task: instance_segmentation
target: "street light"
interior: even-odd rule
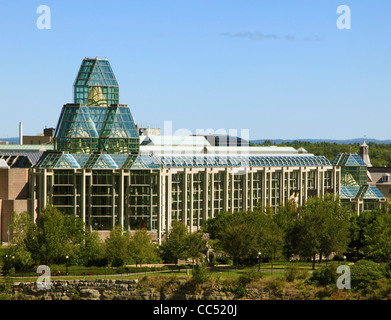
[[[66,275],[68,275],[68,263],[69,257],[67,254],[66,259]]]
[[[260,271],[261,257],[261,252],[258,252],[258,260],[259,260],[258,273]]]

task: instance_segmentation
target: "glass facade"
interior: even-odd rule
[[[126,105],[118,105],[107,107],[93,107],[85,105],[80,105],[68,104],[63,107],[54,137],[55,150],[60,151],[66,151],[72,154],[91,154],[95,152],[100,152],[110,154],[137,154],[139,150],[139,136],[133,118],[129,109]]]
[[[119,87],[116,79],[110,65],[109,61],[104,59],[91,59],[87,58],[83,60],[73,87],[74,89],[74,102],[77,104],[85,104],[91,106],[106,106],[119,104]]]
[[[342,202],[358,214],[363,211],[383,207],[385,203],[385,197],[376,186],[368,186],[367,166],[358,154],[339,154],[332,162],[333,166],[341,166],[341,180],[340,193],[339,195]],[[325,180],[328,184],[329,179]]]

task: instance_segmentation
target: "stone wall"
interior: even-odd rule
[[[125,300],[152,300],[159,299],[160,295],[153,288],[140,290],[138,288],[138,280],[120,280],[98,279],[95,280],[63,280],[51,281],[51,289],[39,289],[36,282],[24,282],[15,283],[13,287],[14,294],[20,295],[22,299],[29,300],[74,300]]]
[[[312,293],[294,288],[282,288],[278,289],[273,286],[253,288],[248,287],[245,294],[240,294],[232,287],[228,289],[220,285],[212,286],[202,286],[195,290],[187,285],[190,283],[186,280],[179,280],[160,283],[151,282],[143,283],[143,280],[122,280],[96,279],[94,280],[63,280],[51,281],[51,289],[38,289],[36,282],[21,282],[13,284],[13,297],[17,299],[28,300],[232,300],[239,299],[262,300],[287,300],[291,299],[300,300],[306,300],[314,297]]]
[[[151,286],[139,285],[138,280],[119,280],[98,279],[94,280],[63,280],[51,281],[51,289],[38,289],[36,282],[18,282],[13,285],[13,296],[23,300],[174,300],[197,300],[201,299],[220,300],[234,299],[234,295],[225,293],[221,293],[217,290],[206,294],[190,292],[187,290],[174,290],[170,292],[158,286]],[[178,281],[175,287],[177,289],[186,282]]]

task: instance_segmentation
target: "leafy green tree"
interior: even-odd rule
[[[379,262],[389,262],[391,258],[391,213],[382,213],[378,212],[378,214],[375,219],[371,223],[366,225],[364,229],[364,250],[367,256]]]
[[[289,261],[293,254],[298,253],[295,250],[295,240],[296,236],[295,231],[295,226],[298,216],[298,214],[294,206],[289,202],[285,205],[280,205],[278,212],[275,216],[275,220],[277,224],[281,230],[283,237],[283,252],[287,260]]]
[[[171,225],[171,229],[170,229],[164,242],[162,243],[161,248],[163,259],[165,261],[168,263],[173,263],[177,264],[179,259],[184,259],[189,256],[187,248],[187,244],[188,230],[186,226],[182,222],[177,220],[173,220]]]
[[[377,215],[383,213],[377,209],[373,211],[365,211],[358,215],[351,216],[349,230],[349,235],[350,240],[348,245],[348,249],[350,253],[360,258],[362,257],[361,252],[363,255],[363,251],[365,244],[365,230],[366,226],[370,225],[375,220]]]
[[[110,232],[109,237],[105,239],[106,245],[106,255],[110,264],[114,267],[118,267],[123,266],[129,257],[130,236],[128,232],[124,232],[121,226],[117,226],[112,230]]]
[[[33,261],[31,253],[27,249],[25,242],[25,239],[28,229],[32,227],[33,223],[31,217],[27,212],[23,212],[17,215],[14,211],[9,225],[10,241],[8,248],[7,255],[13,257],[12,262],[12,267],[10,264],[11,259],[7,259],[7,263],[3,266],[7,268],[13,267],[16,271],[25,270],[31,268]]]
[[[346,208],[340,205],[339,200],[335,199],[333,195],[325,195],[324,198],[313,197],[308,199],[301,209],[299,218],[295,227],[297,251],[304,257],[313,258],[313,269],[315,261],[315,255],[318,253],[321,259],[322,254],[328,255],[333,252],[339,254],[345,252],[348,246],[349,236],[349,224],[350,214]]]
[[[106,255],[106,248],[105,243],[100,239],[99,234],[95,231],[91,232],[86,232],[84,244],[81,248],[81,255],[83,259],[83,265],[88,266],[99,266],[97,267],[107,266],[108,262]]]
[[[279,256],[282,251],[284,243],[283,232],[274,219],[274,215],[266,214],[261,215],[260,219],[262,223],[259,225],[258,242],[258,246],[262,252],[262,256],[268,257],[270,261],[273,269],[273,263],[277,256]]]
[[[26,238],[25,242],[27,250],[31,252],[34,261],[47,265],[51,263],[63,263],[66,255],[69,254],[69,249],[68,238],[64,224],[64,218],[61,212],[52,206],[48,206],[40,213],[35,224],[29,227],[26,234]]]
[[[274,210],[269,207],[264,208],[259,207],[254,212],[235,212],[232,214],[224,213],[209,221],[204,230],[209,233],[212,240],[217,239],[217,243],[213,241],[211,243],[218,246],[226,253],[231,256],[236,265],[246,260],[252,260],[258,256],[259,250],[272,261],[273,261],[282,248],[283,240],[281,229],[274,219]]]
[[[144,229],[136,230],[134,235],[130,238],[129,247],[129,254],[130,260],[136,262],[136,267],[139,265],[150,262],[154,262],[158,260],[158,257],[156,245],[151,242],[151,236],[147,234],[147,230],[143,228]]]
[[[211,239],[219,239],[223,235],[225,228],[229,226],[232,222],[232,214],[228,212],[222,210],[219,214],[212,219],[209,219],[205,221],[202,227],[203,232],[208,233]]]
[[[233,224],[225,228],[224,234],[220,240],[221,245],[224,251],[228,253],[232,258],[235,265],[239,264],[244,260],[257,255],[257,235],[253,227],[244,223],[237,224]]]
[[[201,255],[206,248],[207,241],[204,237],[204,233],[200,231],[198,231],[192,233],[188,235],[186,240],[187,244],[186,245],[188,254],[193,259],[193,263],[194,265],[194,261],[200,259]]]

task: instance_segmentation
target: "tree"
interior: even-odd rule
[[[296,253],[294,245],[296,236],[295,230],[295,226],[298,216],[296,209],[292,203],[289,202],[285,205],[280,205],[278,212],[275,216],[275,220],[280,229],[282,233],[283,239],[283,245],[282,249],[285,256],[288,262],[292,255]]]
[[[205,231],[209,232],[210,238],[218,240],[217,244],[223,251],[231,256],[235,264],[239,264],[244,260],[250,260],[257,257],[260,250],[269,258],[272,262],[281,249],[282,245],[282,232],[280,228],[274,220],[274,210],[269,207],[264,209],[260,207],[252,212],[235,212],[232,214],[224,213],[211,220],[206,226]]]
[[[348,248],[349,234],[349,223],[350,215],[346,208],[340,205],[339,200],[335,199],[333,195],[325,195],[324,198],[315,197],[309,198],[300,211],[300,216],[295,226],[295,231],[297,238],[295,239],[297,251],[304,257],[313,257],[313,268],[314,270],[315,256],[318,253],[321,260],[322,254],[328,255],[333,252],[339,254],[344,252]]]
[[[136,267],[141,264],[158,260],[157,252],[156,247],[151,241],[151,236],[147,235],[147,230],[144,228],[139,230],[136,230],[134,236],[130,237],[129,248],[129,254],[130,260],[135,262]]]
[[[9,225],[10,241],[7,254],[14,257],[12,264],[14,265],[9,265],[10,260],[8,259],[7,263],[3,266],[7,268],[13,267],[17,270],[22,270],[27,269],[32,266],[33,262],[32,255],[27,249],[25,242],[26,235],[29,229],[33,224],[31,217],[27,212],[23,212],[19,214],[14,211]]]
[[[378,212],[378,214],[371,224],[367,224],[364,230],[364,250],[366,254],[373,259],[379,262],[386,262],[390,261],[391,255],[391,213],[382,213]]]
[[[199,261],[197,260],[200,258],[202,253],[206,248],[207,241],[204,239],[204,235],[202,231],[198,231],[188,235],[186,240],[187,244],[186,245],[188,253],[188,254],[193,260],[193,265],[195,260]]]
[[[105,266],[108,264],[108,260],[106,256],[105,246],[105,242],[101,241],[97,232],[93,231],[94,232],[86,232],[84,244],[81,248],[81,255],[83,259],[83,265],[88,266]]]
[[[65,261],[65,256],[69,253],[68,238],[64,224],[64,218],[61,212],[52,206],[48,206],[40,213],[35,224],[29,227],[26,234],[26,238],[25,242],[27,250],[31,252],[34,261],[47,265],[51,263],[61,263]]]
[[[166,239],[163,243],[161,247],[163,258],[166,262],[173,263],[177,264],[179,259],[184,259],[188,257],[187,244],[188,229],[182,222],[177,220],[172,220],[171,228],[168,233]]]
[[[275,221],[273,216],[264,214],[265,215],[261,215],[261,224],[259,230],[258,241],[258,245],[261,251],[263,256],[269,257],[272,267],[273,271],[273,263],[275,259],[280,253],[282,250],[284,242],[283,238],[283,234],[281,229]]]
[[[360,257],[363,252],[365,244],[365,230],[366,226],[371,225],[379,214],[382,214],[382,210],[375,210],[373,211],[365,211],[358,215],[352,216],[350,222],[349,233],[350,237],[350,241],[348,245],[348,248],[351,253],[357,257]]]
[[[256,256],[257,240],[257,235],[254,229],[250,226],[244,223],[240,223],[238,224],[233,224],[225,228],[224,234],[220,240],[221,245],[224,251],[228,253],[232,258],[235,265],[240,264],[242,260],[252,257]]]
[[[121,226],[116,226],[110,233],[109,237],[105,239],[106,245],[106,255],[110,264],[114,267],[118,267],[123,266],[129,257],[129,253],[130,237],[128,232],[124,232]]]

